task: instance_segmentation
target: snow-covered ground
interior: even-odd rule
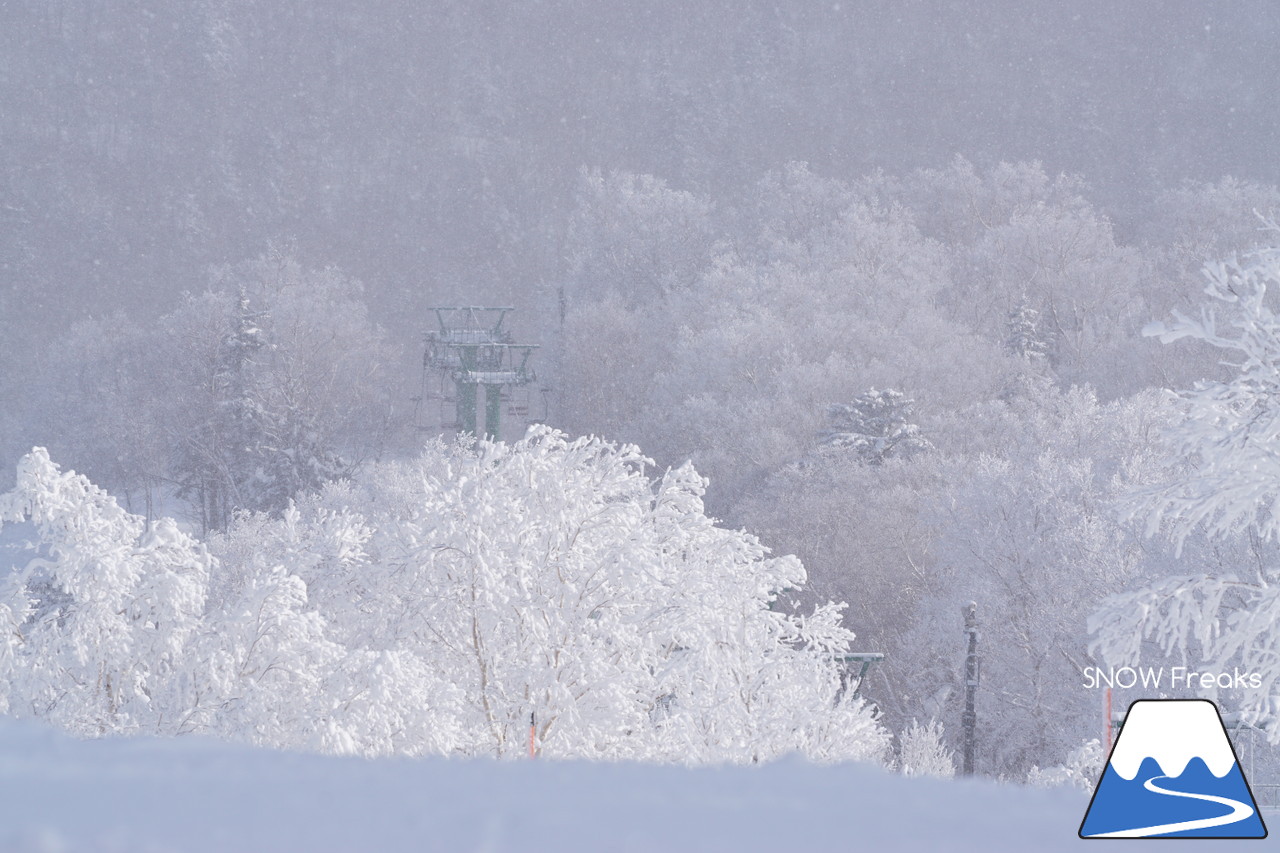
[[[193,738],[74,740],[39,725],[0,720],[0,851],[108,851],[237,851],[379,851],[553,851],[557,853],[623,851],[837,851],[876,850],[967,851],[1080,849],[1076,832],[1088,801],[1079,791],[1034,789],[982,781],[909,780],[866,765],[816,766],[797,759],[762,766],[691,769],[668,766],[541,761],[519,762],[343,759],[260,750]]]

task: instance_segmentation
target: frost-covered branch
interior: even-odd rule
[[[715,526],[701,504],[706,481],[687,465],[650,480],[640,450],[538,428],[520,443],[429,448],[415,463],[384,463],[363,476],[301,497],[280,516],[246,515],[212,541],[212,554],[165,520],[149,528],[78,475],[60,473],[41,450],[23,460],[18,487],[0,499],[5,521],[35,520],[40,532],[39,554],[0,586],[0,622],[18,627],[0,642],[0,700],[90,734],[124,731],[205,732],[282,747],[349,753],[524,754],[531,712],[536,719],[535,748],[543,755],[687,761],[752,761],[800,750],[815,759],[879,758],[889,741],[868,706],[844,693],[837,657],[848,652],[854,635],[840,624],[840,605],[789,615],[769,608],[780,590],[801,586],[805,572],[794,557],[770,558],[755,536]],[[220,578],[219,596],[206,594],[213,576]]]
[[[1280,319],[1272,309],[1270,291],[1280,284],[1280,250],[1268,249],[1231,261],[1206,264],[1208,303],[1196,318],[1176,313],[1172,322],[1151,324],[1144,332],[1167,343],[1185,339],[1198,340],[1226,352],[1233,375],[1226,381],[1202,382],[1176,396],[1175,421],[1168,431],[1176,474],[1168,480],[1137,492],[1130,503],[1130,515],[1147,517],[1149,535],[1166,530],[1181,549],[1194,532],[1217,540],[1247,534],[1252,552],[1257,555],[1259,542],[1275,542],[1280,534]],[[1136,664],[1146,642],[1154,644],[1161,652],[1229,671],[1233,665],[1260,678],[1245,691],[1244,710],[1258,720],[1275,716],[1280,676],[1280,566],[1260,563],[1249,580],[1218,572],[1168,578],[1139,591],[1112,596],[1090,619],[1094,650],[1115,664]],[[1280,742],[1280,727],[1270,727],[1271,738]],[[1267,223],[1272,236],[1280,235],[1275,223]]]

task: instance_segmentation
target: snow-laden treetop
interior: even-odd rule
[[[0,712],[47,719],[78,734],[202,732],[286,748],[338,753],[583,757],[687,762],[754,762],[794,752],[825,760],[878,759],[889,739],[871,709],[848,690],[839,661],[854,637],[840,625],[841,605],[827,604],[806,613],[773,609],[778,592],[804,583],[804,569],[795,557],[772,557],[753,535],[720,527],[703,512],[704,480],[687,464],[653,479],[638,448],[536,428],[523,441],[432,444],[416,460],[375,465],[362,476],[298,496],[281,514],[243,514],[207,548],[166,520],[148,526],[79,474],[60,471],[41,448],[23,458],[15,490],[0,496],[0,523],[31,521],[38,532],[28,563],[0,579]]]

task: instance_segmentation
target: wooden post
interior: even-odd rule
[[[530,720],[528,746],[529,757],[532,759],[536,757],[535,743],[536,735],[536,717],[534,712],[530,713]]]
[[[977,603],[972,601],[962,607],[967,638],[967,651],[965,669],[965,709],[962,715],[963,745],[963,775],[969,776],[974,774],[975,765],[976,713],[976,691],[979,681],[978,626],[976,611]]]

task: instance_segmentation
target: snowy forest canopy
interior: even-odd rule
[[[416,338],[427,305],[472,303],[530,307],[563,276],[565,225],[582,165],[652,175],[728,204],[787,161],[809,162],[818,174],[852,179],[881,168],[894,174],[944,166],[959,152],[985,169],[1001,161],[1042,161],[1048,173],[1083,174],[1094,188],[1089,197],[1134,238],[1164,191],[1187,179],[1280,182],[1274,156],[1280,70],[1273,9],[1268,0],[1117,5],[1104,0],[1043,4],[1032,13],[1010,1],[791,3],[724,0],[643,3],[548,0],[336,3],[331,0],[196,0],[180,4],[141,0],[6,3],[0,11],[0,315],[5,340],[40,341],[48,328],[93,313],[169,310],[180,291],[203,289],[204,268],[258,256],[270,242],[295,241],[306,266],[336,266],[369,286],[372,315],[400,337]]]
[[[542,344],[537,370],[554,392],[548,421],[565,434],[634,443],[663,470],[691,463],[706,478],[708,511],[804,564],[808,579],[754,598],[795,620],[837,600],[856,647],[888,653],[864,686],[891,731],[920,731],[933,718],[958,731],[960,602],[977,600],[984,615],[983,771],[1014,776],[1065,760],[1096,732],[1096,697],[1080,688],[1082,667],[1093,664],[1087,621],[1108,595],[1199,572],[1238,575],[1275,559],[1273,543],[1244,526],[1234,538],[1148,538],[1132,497],[1177,480],[1190,456],[1162,442],[1183,411],[1160,392],[1232,377],[1204,335],[1167,347],[1141,334],[1150,321],[1200,313],[1203,265],[1275,241],[1257,217],[1280,210],[1271,140],[1274,94],[1263,3],[1154,12],[1097,3],[1020,16],[1001,4],[698,5],[695,10],[616,4],[371,3],[357,13],[328,4],[201,2],[179,7],[125,0],[106,4],[63,2],[0,9],[6,73],[0,80],[0,216],[1,450],[10,465],[38,444],[146,518],[176,513],[239,575],[210,579],[182,632],[207,656],[250,594],[297,605],[287,621],[332,657],[306,670],[327,683],[398,644],[358,627],[314,559],[291,553],[252,567],[253,535],[287,552],[280,524],[327,524],[342,488],[368,489],[422,451],[409,412],[430,304],[515,304],[522,337]],[[344,717],[329,731],[258,732],[264,743],[413,751]],[[451,705],[454,747],[476,751],[477,689]],[[13,614],[55,607],[58,594],[24,588]],[[618,743],[598,754],[662,756],[676,747]],[[166,544],[194,566],[207,558],[174,531]],[[258,725],[245,717],[209,715],[209,731]],[[401,669],[386,689],[429,689]],[[593,705],[611,724],[636,710]],[[866,755],[881,747],[879,729],[867,723]],[[235,678],[201,688],[226,700]],[[424,718],[375,725],[432,727]]]

